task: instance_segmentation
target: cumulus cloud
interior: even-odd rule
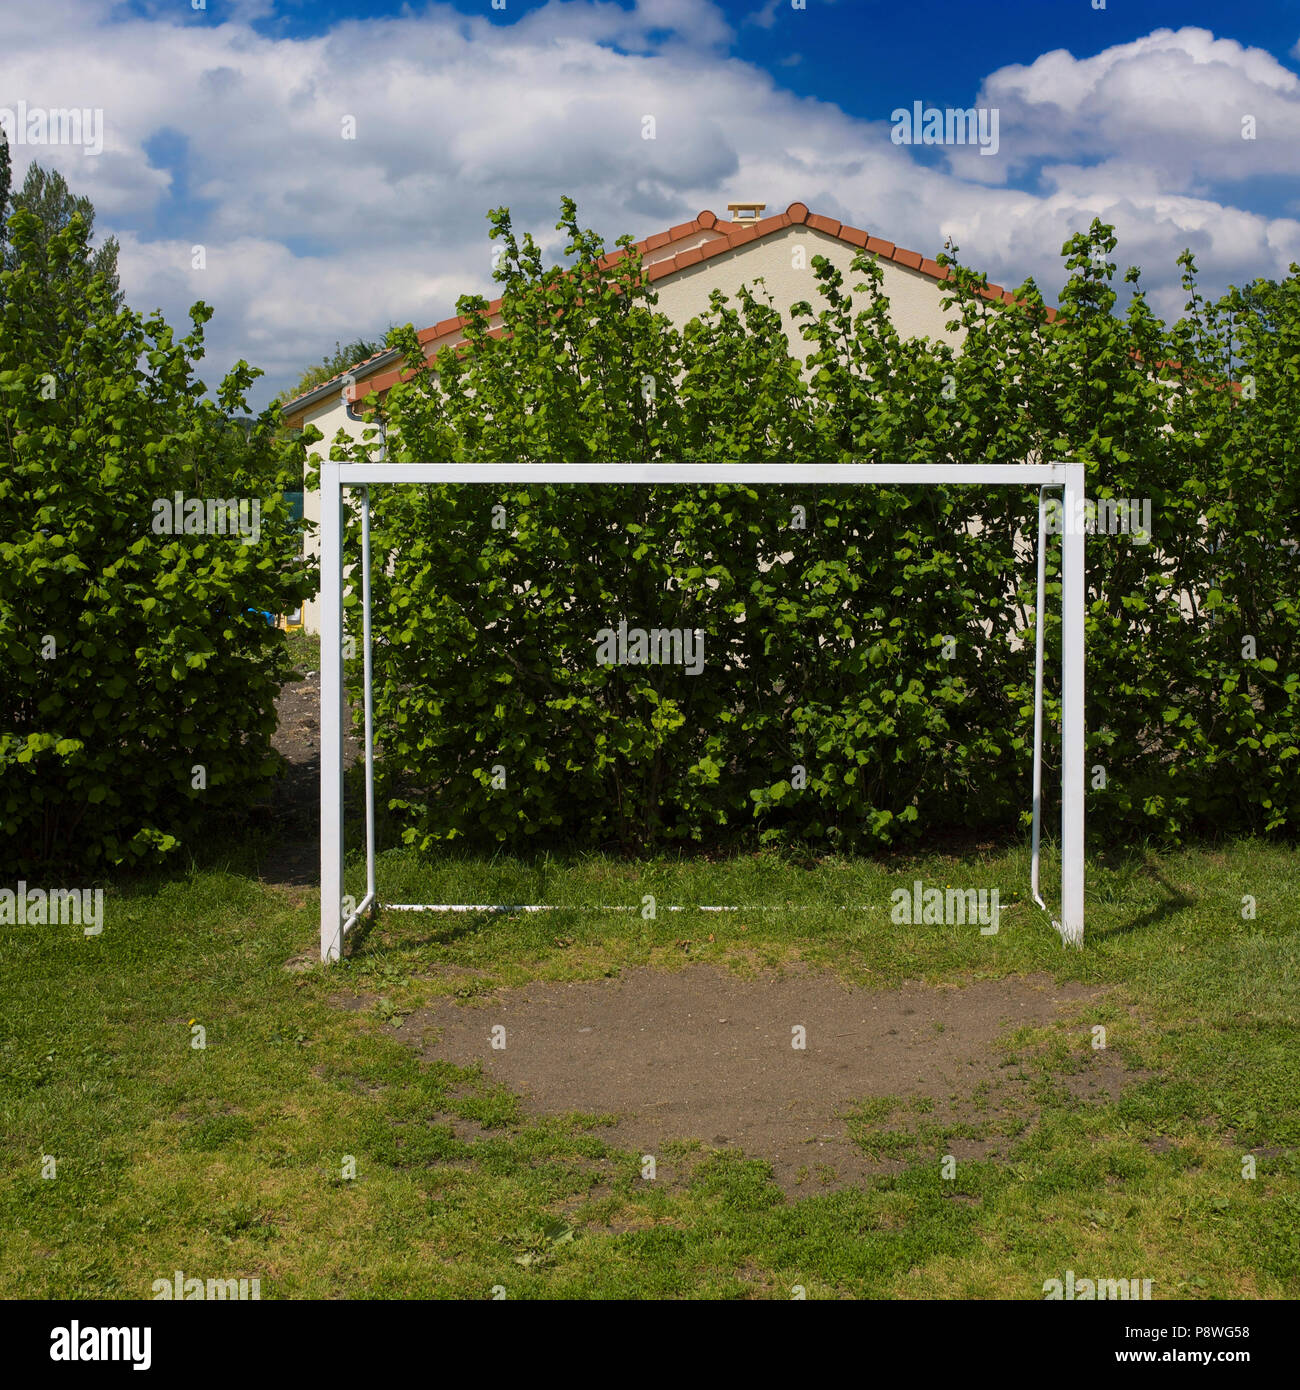
[[[27,6],[0,9],[0,43],[7,55],[9,101],[104,108],[105,152],[96,159],[70,148],[14,149],[17,175],[34,152],[95,200],[101,230],[120,237],[122,278],[131,303],[180,321],[193,299],[211,302],[209,381],[241,355],[269,371],[263,399],[339,340],[381,332],[391,320],[424,326],[452,313],[459,293],[492,291],[486,210],[507,204],[553,255],[561,249],[553,227],[561,194],[575,196],[584,219],[612,239],[627,230],[641,237],[725,203],[754,197],[779,210],[793,200],[931,255],[952,235],[968,260],[1008,285],[1032,273],[1050,293],[1060,284],[1059,245],[1095,215],[1119,224],[1122,257],[1144,264],[1162,313],[1179,308],[1174,255],[1192,243],[1210,282],[1281,274],[1300,253],[1300,223],[1233,208],[1222,190],[1243,177],[1230,152],[1264,174],[1280,166],[1282,140],[1296,147],[1297,78],[1270,56],[1198,30],[1164,31],[1084,60],[1058,53],[989,74],[979,98],[1002,109],[999,157],[956,151],[938,168],[891,142],[888,111],[869,121],[781,89],[767,73],[730,56],[732,30],[709,0],[643,0],[632,10],[603,0],[551,3],[502,26],[434,4],[386,18],[344,20],[317,37],[290,39],[252,27],[262,0],[216,18],[163,5],[147,17],[112,17],[90,0],[48,0],[37,23]],[[156,152],[162,134],[183,152],[183,181]],[[1241,142],[1239,116],[1257,114],[1259,139]],[[190,269],[193,245],[206,247],[206,270]]]
[[[1082,60],[1061,49],[1042,55],[1031,64],[1006,66],[987,77],[979,102],[1000,108],[1006,159],[999,162],[1003,174],[1013,173],[1038,158],[1115,159],[1131,167],[1139,164],[1164,189],[1296,172],[1296,151],[1300,146],[1300,78],[1268,53],[1190,26],[1177,31],[1164,29]]]

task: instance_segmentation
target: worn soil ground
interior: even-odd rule
[[[613,1119],[600,1133],[615,1147],[656,1156],[659,1179],[671,1181],[709,1151],[732,1150],[770,1163],[776,1181],[789,1195],[832,1189],[876,1173],[891,1171],[939,1146],[933,1157],[995,1158],[1036,1119],[1041,1073],[996,1044],[1023,1025],[1059,1025],[1067,1012],[1076,1033],[1087,1033],[1087,1003],[1096,993],[1078,985],[1056,987],[1049,977],[973,981],[957,988],[910,984],[890,990],[853,989],[831,974],[801,969],[750,980],[713,967],[694,966],[670,972],[636,968],[615,979],[530,985],[461,1004],[450,998],[409,1015],[395,1033],[425,1057],[464,1066],[478,1063],[537,1114],[585,1113]],[[1079,1102],[1116,1096],[1126,1076],[1120,1063],[1081,1044],[1070,1053],[1079,1068],[1055,1078]],[[505,1048],[493,1047],[493,1029],[504,1028]],[[799,1027],[806,1046],[794,1047]]]
[[[319,780],[320,776],[319,673],[309,672],[302,679],[285,683],[277,700],[278,723],[272,746],[286,758],[287,768],[276,787],[270,809],[272,824],[268,850],[260,865],[260,878],[267,883],[297,887],[319,883]],[[359,743],[350,727],[345,729],[344,765],[350,768],[360,755]]]

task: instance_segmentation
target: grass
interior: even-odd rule
[[[318,636],[308,633],[302,627],[285,631],[286,646],[295,668],[302,673],[320,673],[320,644]]]
[[[1087,949],[1063,951],[1043,916],[1022,900],[1004,911],[999,931],[889,923],[889,891],[914,880],[1001,888],[1028,880],[1025,852],[791,864],[772,854],[726,862],[460,861],[432,870],[400,852],[382,858],[379,883],[388,900],[562,902],[565,912],[505,917],[387,915],[359,936],[353,958],[328,970],[307,964],[315,951],[315,892],[265,887],[234,864],[111,887],[100,937],[71,928],[9,928],[0,968],[0,1296],[142,1298],[171,1275],[261,1278],[262,1297],[490,1297],[497,1286],[513,1298],[789,1297],[797,1284],[811,1297],[1041,1297],[1043,1280],[1064,1274],[1154,1278],[1157,1298],[1294,1297],[1300,1293],[1300,1121],[1294,1041],[1300,1001],[1300,924],[1292,849],[1253,841],[1167,853],[1137,853],[1090,865]],[[1137,1078],[1115,1101],[1081,1105],[1059,1081],[1090,1044],[1076,1029],[1030,1028],[1005,1041],[1006,1060],[1033,1084],[1039,1122],[1011,1135],[1005,1161],[965,1162],[945,1181],[932,1155],[950,1133],[922,1101],[903,1096],[868,1102],[848,1119],[857,1142],[902,1166],[855,1188],[786,1201],[759,1160],[680,1145],[689,1176],[672,1186],[642,1181],[638,1156],[610,1145],[606,1116],[535,1117],[479,1071],[419,1061],[394,1025],[437,994],[474,995],[534,979],[602,978],[643,963],[670,969],[701,959],[749,972],[801,961],[874,986],[1040,973],[1110,988],[1088,1015]],[[743,913],[639,913],[644,894],[666,904],[731,903]],[[361,1011],[339,1006],[352,991],[382,1002]],[[636,905],[632,913],[593,912],[598,903]],[[1255,920],[1240,917],[1245,893],[1259,903]],[[1243,1159],[1253,1151],[1256,1178],[1243,1180]]]

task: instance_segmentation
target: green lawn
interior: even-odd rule
[[[360,938],[354,958],[329,969],[285,970],[286,961],[316,952],[315,892],[260,886],[243,861],[109,890],[102,936],[86,937],[75,927],[8,927],[0,969],[0,1296],[149,1298],[153,1281],[173,1274],[260,1277],[263,1297],[488,1297],[498,1284],[512,1297],[788,1297],[798,1284],[812,1297],[1041,1297],[1042,1280],[1065,1271],[1155,1277],[1157,1297],[1294,1297],[1300,1294],[1300,1070],[1294,1058],[1300,999],[1300,925],[1294,849],[1249,841],[1162,855],[1140,854],[1090,864],[1087,949],[1063,951],[1044,917],[1021,898],[991,937],[970,928],[891,925],[888,912],[841,912],[841,904],[880,903],[914,879],[1005,887],[1027,882],[1026,852],[798,865],[771,855],[721,863],[461,862],[432,872],[399,853],[383,857],[379,883],[388,900],[539,901],[574,905],[570,912],[507,918],[386,916]],[[1090,1044],[1077,1030],[1042,1028],[1008,1041],[1039,1087],[1040,1120],[1004,1162],[962,1163],[956,1181],[942,1181],[931,1151],[943,1134],[891,1141],[909,1166],[858,1188],[787,1202],[758,1161],[708,1154],[678,1186],[642,1182],[637,1155],[610,1149],[599,1116],[526,1117],[517,1100],[476,1071],[418,1062],[393,1025],[436,993],[480,993],[538,978],[598,978],[640,963],[679,969],[689,957],[749,971],[799,960],[874,986],[1039,973],[1112,987],[1088,1020],[1106,1023],[1110,1047],[1142,1075],[1117,1101],[1084,1106],[1049,1080]],[[638,903],[647,892],[666,903],[798,904],[794,913],[608,915],[582,909],[594,903]],[[869,1149],[887,1107],[863,1107],[853,1131]],[[337,998],[357,990],[379,1003],[349,1012]],[[473,1143],[453,1137],[451,1117],[477,1122]],[[1243,1180],[1242,1155],[1254,1150],[1258,1176]],[[1241,918],[1244,894],[1258,901],[1255,920]]]

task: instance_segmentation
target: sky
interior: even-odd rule
[[[239,357],[266,372],[250,398],[259,407],[335,346],[410,321],[419,329],[451,315],[461,293],[493,293],[487,211],[502,205],[558,259],[563,241],[554,228],[562,195],[611,243],[624,231],[640,238],[743,199],[780,211],[793,201],[932,257],[951,237],[965,261],[1011,287],[1032,276],[1051,300],[1063,281],[1061,243],[1098,217],[1117,226],[1119,265],[1138,265],[1156,312],[1174,319],[1184,303],[1175,257],[1190,246],[1207,290],[1285,274],[1300,257],[1300,0],[1255,0],[1248,5],[1122,0],[935,0],[925,5],[874,0],[467,0],[400,4],[379,0],[44,0],[37,6],[0,5],[0,112],[71,107],[102,111],[102,145],[14,145],[16,182],[32,159],[60,170],[97,208],[97,233],[119,238],[121,281],[130,305],[182,325],[194,300],[214,306],[202,375],[211,387]],[[998,113],[996,154],[968,145],[898,144],[893,113],[917,104]]]

